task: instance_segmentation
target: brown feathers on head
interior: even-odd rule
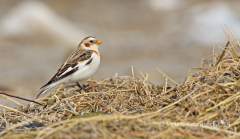
[[[89,37],[84,38],[81,42],[78,47],[78,48],[82,49],[81,48],[83,49],[84,48],[91,48],[91,46],[93,47],[97,47],[95,46],[101,44],[101,43],[97,38],[89,36]]]

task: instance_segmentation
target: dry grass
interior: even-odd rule
[[[117,76],[98,82],[94,79],[86,81],[92,89],[88,92],[78,92],[76,87],[66,89],[60,88],[46,97],[36,100],[43,104],[47,104],[47,107],[32,103],[26,106],[20,106],[13,110],[5,110],[1,112],[0,136],[7,138],[84,138],[212,138],[216,139],[225,138],[240,138],[239,128],[240,130],[240,108],[239,103],[240,93],[239,89],[240,67],[238,57],[236,57],[234,48],[238,43],[229,49],[227,44],[221,55],[214,54],[210,57],[203,60],[201,66],[193,69],[199,69],[198,73],[189,75],[184,82],[173,87],[167,86],[167,82],[160,86],[152,84],[147,80],[148,74],[144,75],[143,79],[138,79],[133,76]],[[12,109],[3,106],[6,109]]]

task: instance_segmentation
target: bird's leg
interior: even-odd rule
[[[92,88],[87,89],[87,87],[90,85],[85,85],[81,86],[77,81],[76,84],[79,88],[80,89],[75,91],[79,91],[84,90],[86,92],[87,92]]]
[[[83,89],[81,85],[77,82],[76,81],[76,85],[80,88],[78,90],[74,90],[80,92],[80,94],[82,89]]]
[[[85,92],[88,92],[93,88],[88,86],[90,85],[83,85],[83,88]]]
[[[81,91],[83,89],[79,83],[77,81],[76,84],[79,88]]]
[[[83,85],[83,88],[85,89],[90,85]]]

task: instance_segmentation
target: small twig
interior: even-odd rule
[[[223,86],[216,82],[211,79],[210,77],[206,76],[205,77],[207,78],[212,82],[218,86],[224,91],[228,94],[230,94],[227,90],[223,88]]]
[[[168,76],[167,75],[157,68],[156,68],[159,72],[165,76],[170,80],[177,85],[179,85],[179,84]]]
[[[220,46],[218,44],[217,46],[221,49],[226,51],[224,52],[226,52],[230,55],[232,59],[234,59],[230,51],[226,50]]]
[[[0,92],[0,94],[1,94],[15,98],[16,98],[27,101],[35,103],[41,105],[46,106],[42,104],[33,100],[26,99],[21,97],[12,95],[2,92]]]
[[[76,112],[76,109],[78,105],[78,102],[74,107],[74,112]],[[68,118],[69,119],[72,117],[73,113],[71,113]]]
[[[6,117],[6,113],[4,104],[3,102],[3,108],[4,118],[6,125],[7,128],[8,124]]]
[[[236,72],[239,74],[240,74],[240,71],[232,65],[230,63],[230,65],[235,71]]]
[[[16,104],[20,106],[24,104],[22,104],[16,101],[5,95],[0,94],[1,96],[9,100],[10,101],[11,101]]]
[[[43,121],[40,119],[38,119],[29,115],[26,114],[15,109],[5,106],[0,104],[0,107],[2,107],[10,110],[25,116],[29,118],[32,118],[36,120]]]
[[[74,115],[78,115],[80,114],[76,112],[74,108],[71,108],[73,107],[69,104],[67,99],[65,99],[65,102],[67,105],[72,111],[72,113],[76,114]]]
[[[169,78],[165,78],[165,83],[164,88],[164,92],[166,92],[167,88],[167,79]]]
[[[213,64],[216,63],[215,48],[216,44],[215,45],[216,39],[216,34],[214,38],[213,51]]]
[[[237,60],[238,58],[238,57],[236,52],[230,40],[230,39],[226,33],[224,29],[225,28],[222,28],[229,42],[235,57],[236,57]]]
[[[217,66],[222,59],[229,44],[229,41],[228,41],[224,49],[221,54],[221,55],[218,60],[216,64],[214,65]]]
[[[27,121],[19,122],[21,123],[14,124],[8,128],[7,128],[4,130],[0,132],[0,136],[2,137],[3,135],[16,128],[28,123],[33,121],[37,119],[28,119]]]
[[[138,95],[135,81],[134,73],[133,66],[131,66],[132,70],[132,77],[135,90],[136,95]]]
[[[75,115],[79,115],[80,114],[71,110],[65,109],[64,110],[69,112]]]
[[[220,106],[229,102],[233,100],[237,100],[240,96],[240,92],[238,92],[238,93],[233,95],[230,97],[229,97],[223,101],[222,101],[213,107],[206,109],[206,113],[207,112],[216,108],[219,106]]]
[[[66,94],[68,94],[66,98],[67,98],[72,95],[74,91],[72,92],[71,91],[75,88],[71,88]],[[70,91],[71,93],[69,93]]]
[[[172,88],[161,94],[162,95],[164,95],[170,92],[175,90],[177,88],[183,85],[184,84],[180,84]]]
[[[190,69],[202,70],[207,70],[205,68],[201,67],[193,67]]]
[[[215,90],[213,89],[209,89],[211,90],[208,90],[199,94],[196,95],[191,98],[193,99],[203,95],[207,94]]]
[[[237,39],[231,30],[228,26],[229,25],[225,24],[226,26],[229,30],[237,42],[237,43],[240,48],[240,45]]]
[[[59,91],[63,85],[62,83],[55,91],[52,95],[52,97],[59,92]]]

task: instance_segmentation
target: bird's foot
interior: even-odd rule
[[[86,92],[87,92],[93,88],[86,88],[90,85],[83,85],[81,86],[77,81],[76,85],[80,88],[79,89],[74,91],[82,92],[80,91],[83,90]]]

